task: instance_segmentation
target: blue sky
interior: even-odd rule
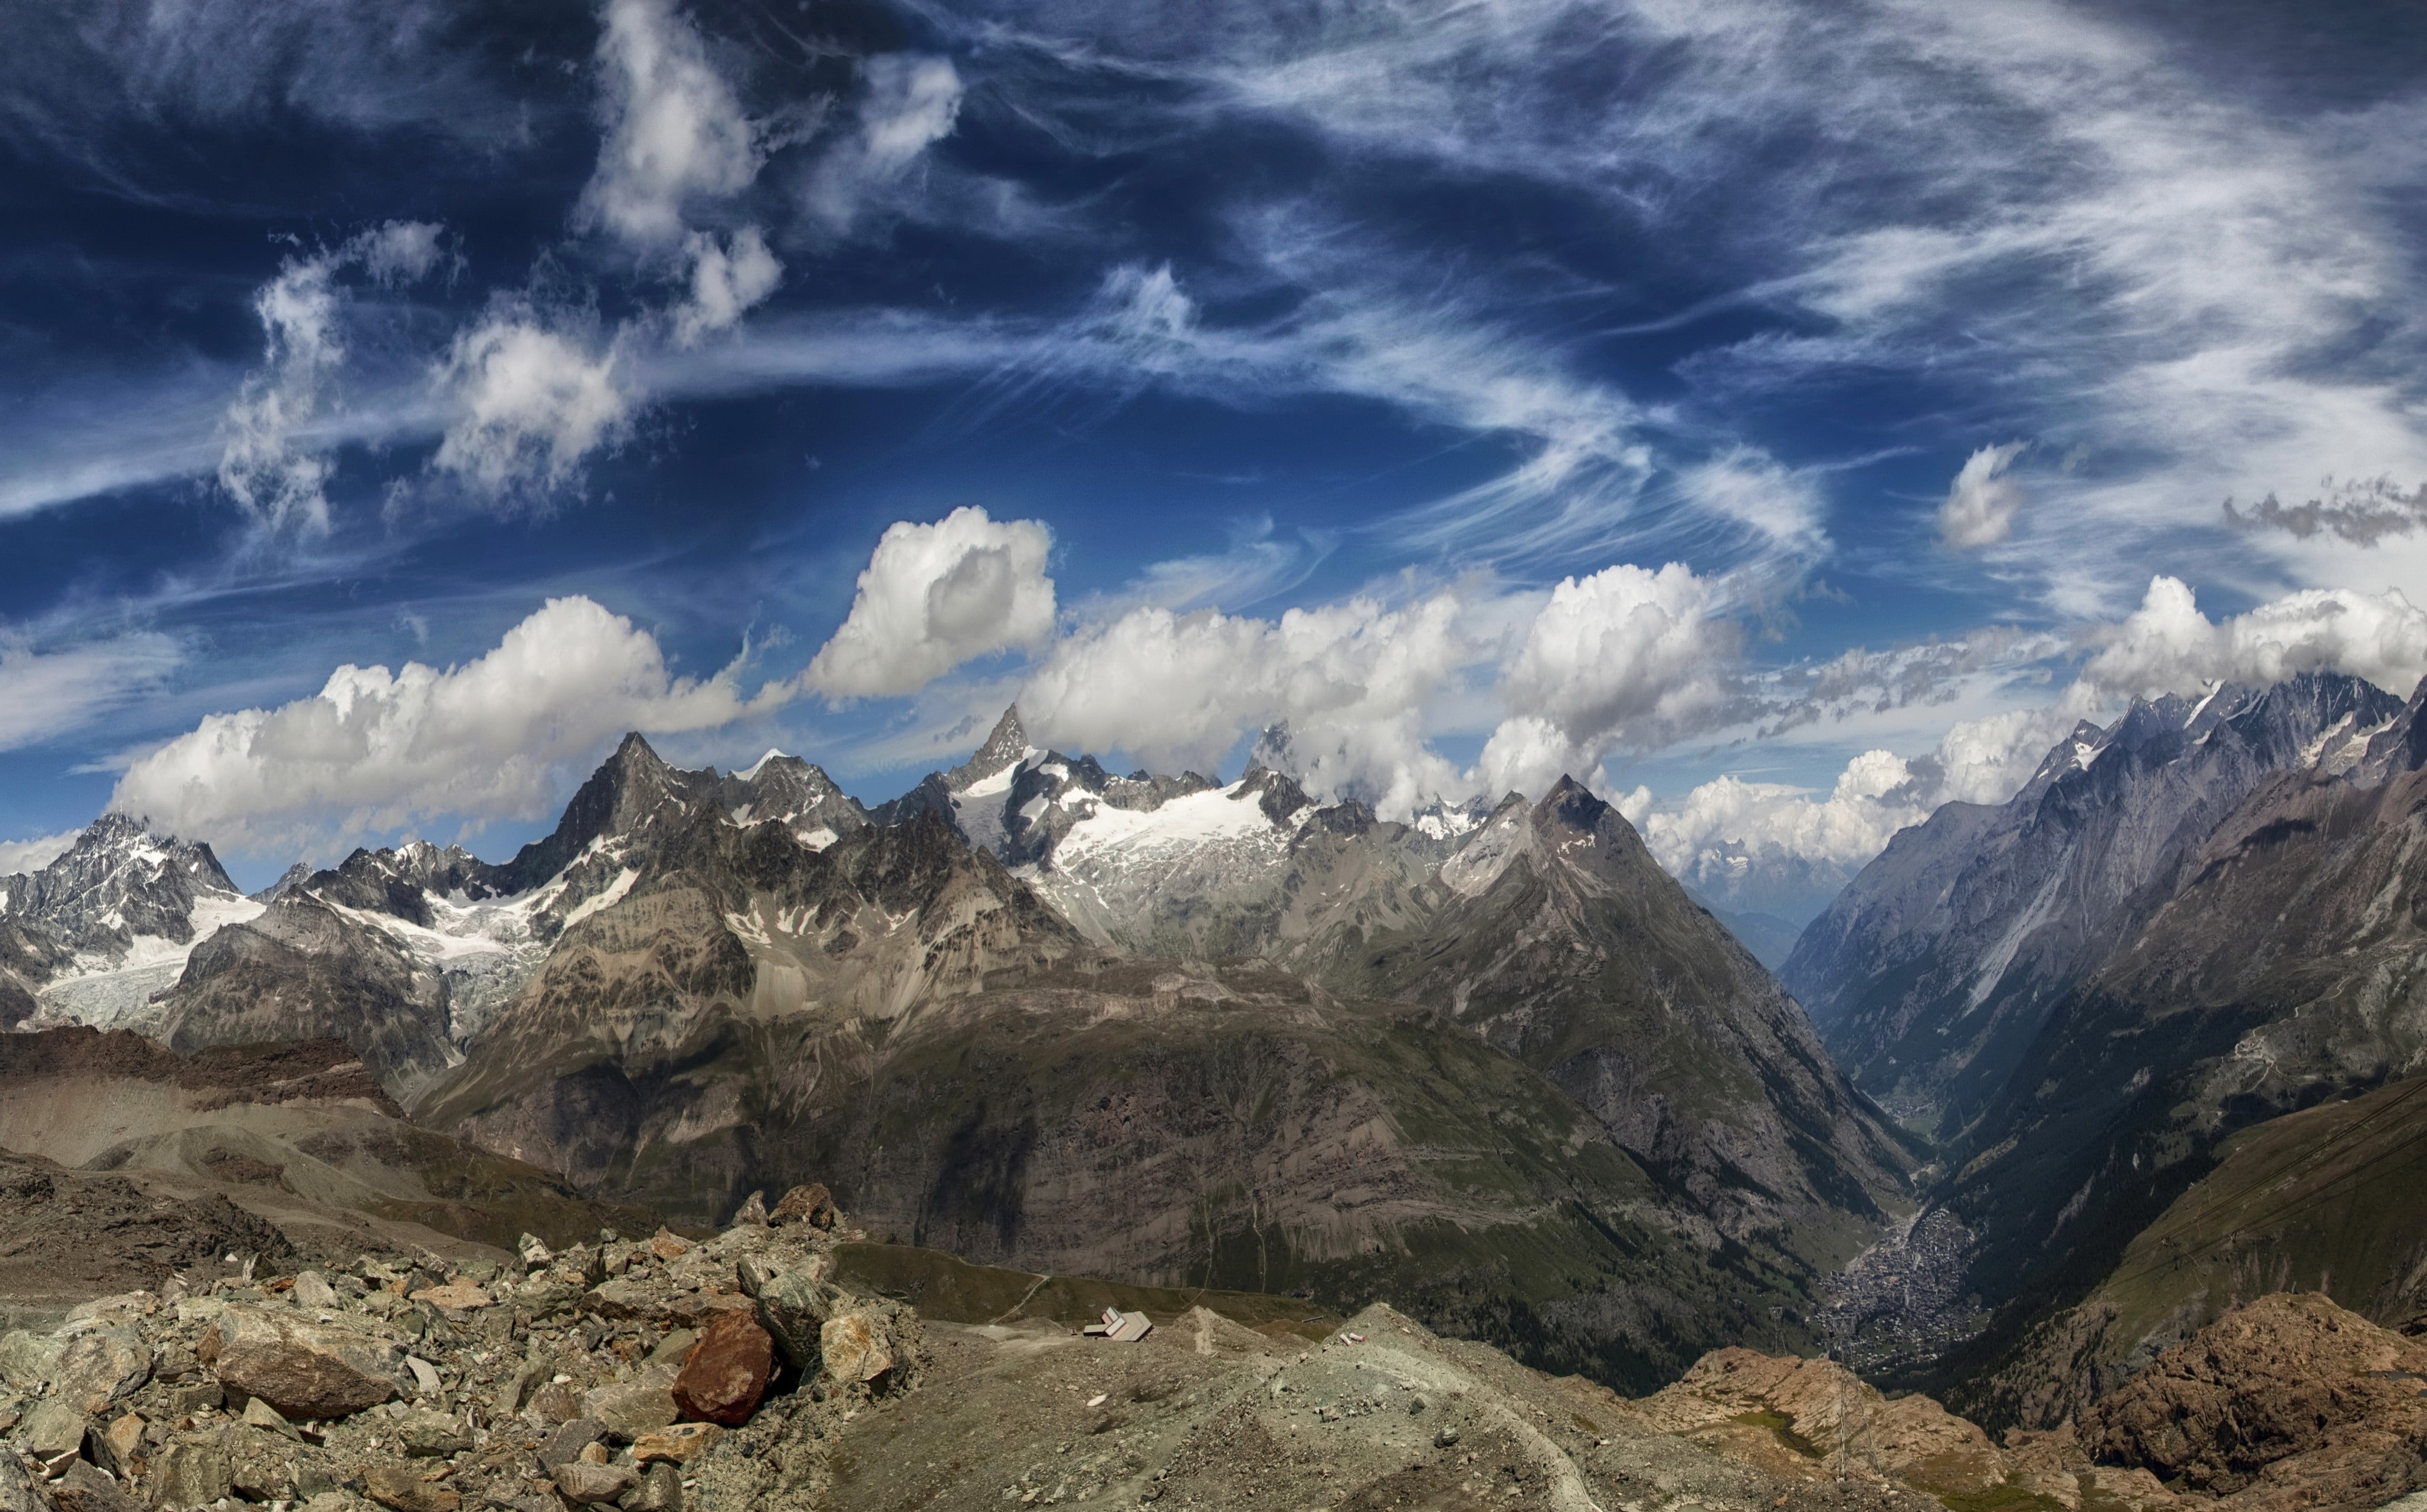
[[[1269,723],[1311,788],[1393,809],[1580,774],[1624,805],[1670,864],[1717,896],[1795,915],[1937,801],[2000,798],[2057,733],[2135,694],[2334,665],[2408,690],[2422,669],[2421,202],[2427,19],[2404,7],[1602,3],[1023,4],[110,0],[12,10],[0,67],[0,839],[57,837],[114,802],[218,844],[245,881],[409,834],[501,854],[535,831],[627,724],[680,760],[738,766],[780,744],[877,800],[961,756],[1014,696],[1042,739],[1135,763],[1236,771]]]

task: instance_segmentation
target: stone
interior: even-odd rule
[[[170,1443],[155,1459],[150,1478],[154,1504],[170,1512],[206,1506],[231,1494],[233,1484],[228,1455],[217,1440],[189,1437]]]
[[[334,1289],[319,1271],[307,1269],[297,1274],[292,1294],[296,1304],[306,1310],[315,1312],[334,1309],[340,1305]]]
[[[433,1481],[425,1480],[423,1471],[413,1465],[392,1464],[373,1468],[365,1473],[365,1489],[371,1500],[394,1512],[459,1512],[463,1503],[460,1494]]]
[[[661,1227],[648,1242],[649,1248],[660,1261],[672,1261],[688,1253],[693,1247],[690,1242]]]
[[[248,1400],[240,1419],[243,1423],[293,1439],[300,1439],[300,1435],[296,1427],[263,1398],[253,1397]]]
[[[423,1289],[410,1293],[411,1299],[443,1309],[462,1311],[488,1308],[495,1300],[491,1294],[465,1277],[452,1277],[446,1285]]]
[[[621,1504],[626,1512],[681,1512],[683,1493],[680,1472],[670,1464],[660,1462],[650,1466],[643,1471],[639,1488],[623,1498]]]
[[[612,1455],[604,1443],[594,1442],[583,1446],[577,1457],[579,1462],[596,1465],[606,1465],[611,1461]]]
[[[717,1441],[723,1430],[714,1423],[703,1422],[679,1423],[664,1429],[642,1435],[633,1441],[631,1450],[634,1462],[644,1465],[659,1462],[684,1464]]]
[[[642,1277],[627,1276],[611,1279],[592,1289],[582,1296],[583,1309],[611,1320],[654,1322],[660,1320],[666,1313],[663,1288]]]
[[[274,1315],[258,1309],[231,1307],[216,1320],[202,1341],[200,1358],[224,1387],[266,1400],[288,1420],[342,1418],[399,1396],[402,1350],[395,1344],[346,1330]]]
[[[536,1236],[527,1232],[520,1236],[516,1247],[517,1253],[527,1270],[540,1270],[549,1267],[553,1262],[554,1258],[547,1245]]]
[[[736,1211],[732,1220],[732,1227],[749,1226],[765,1227],[769,1222],[769,1211],[766,1204],[763,1191],[754,1191]]]
[[[671,1389],[676,1382],[672,1374],[652,1369],[627,1381],[600,1386],[582,1395],[582,1416],[602,1423],[608,1435],[619,1441],[629,1441],[643,1433],[670,1425],[679,1418],[677,1402]]]
[[[63,1452],[73,1454],[81,1450],[89,1421],[86,1415],[60,1400],[49,1399],[37,1404],[20,1427],[19,1438],[27,1454],[47,1462]]]
[[[0,1448],[0,1512],[52,1512],[47,1498],[15,1455]]]
[[[580,1395],[570,1382],[550,1381],[537,1390],[531,1397],[529,1409],[530,1414],[543,1423],[561,1424],[574,1421],[580,1416]]]
[[[816,1228],[831,1228],[839,1216],[827,1188],[823,1182],[791,1187],[779,1201],[770,1215],[771,1224],[776,1226],[804,1221]]]
[[[730,1312],[714,1320],[686,1358],[673,1388],[673,1402],[683,1418],[738,1427],[747,1423],[757,1407],[774,1371],[774,1345],[771,1335],[750,1315]]]
[[[520,1366],[497,1388],[497,1409],[499,1416],[512,1416],[519,1413],[546,1374],[546,1369],[536,1362],[527,1362]]]
[[[397,1439],[408,1455],[415,1457],[445,1457],[473,1447],[473,1436],[461,1421],[448,1414],[424,1409],[416,1409],[406,1414],[397,1427]]]
[[[804,1372],[819,1368],[821,1330],[832,1313],[831,1291],[824,1282],[832,1261],[821,1254],[805,1264],[785,1265],[759,1256],[743,1257],[737,1269],[741,1289],[756,1305],[757,1317],[788,1361]]]
[[[678,1371],[693,1345],[697,1343],[700,1336],[697,1331],[688,1328],[676,1328],[670,1331],[648,1355],[647,1363],[653,1366],[662,1365],[672,1371]]]
[[[595,1443],[607,1433],[606,1425],[596,1419],[576,1419],[560,1425],[541,1444],[538,1455],[541,1466],[546,1470],[578,1458],[583,1449]]]
[[[230,1484],[235,1493],[245,1501],[255,1503],[292,1501],[296,1490],[291,1446],[272,1434],[239,1425],[222,1434],[220,1443],[228,1457]]]
[[[57,1396],[88,1415],[96,1415],[138,1389],[149,1376],[152,1355],[140,1334],[132,1328],[104,1328],[82,1333],[68,1341],[60,1352],[54,1374]]]
[[[577,1460],[552,1467],[551,1473],[554,1482],[566,1500],[577,1504],[590,1504],[616,1501],[640,1484],[640,1476],[629,1467],[611,1465],[596,1465]]]
[[[134,1471],[136,1455],[142,1442],[146,1423],[138,1414],[127,1412],[105,1427],[96,1426],[88,1430],[85,1445],[86,1458],[122,1480],[129,1479]]]
[[[824,1323],[820,1333],[820,1357],[824,1375],[842,1385],[874,1381],[893,1367],[894,1359],[883,1319],[866,1309],[855,1308],[835,1314]]]
[[[418,1395],[437,1395],[442,1390],[441,1376],[433,1365],[416,1356],[407,1356],[403,1362],[411,1376]]]
[[[51,1496],[59,1512],[139,1512],[139,1505],[120,1483],[90,1464],[79,1460],[71,1466],[51,1489]]]
[[[48,1383],[58,1361],[62,1344],[57,1340],[39,1337],[21,1329],[11,1329],[0,1334],[0,1379],[24,1391],[37,1391]]]

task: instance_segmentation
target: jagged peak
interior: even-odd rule
[[[965,763],[946,774],[946,785],[955,790],[963,789],[979,781],[996,775],[1024,760],[1032,750],[1017,703],[1005,708],[986,739]]]
[[[774,763],[801,762],[801,758],[793,756],[776,748],[771,747],[756,761],[746,768],[735,773],[736,778],[745,782],[754,782]]]

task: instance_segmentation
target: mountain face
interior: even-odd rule
[[[2315,764],[2281,769],[2249,794],[2188,857],[2183,884],[2125,949],[2056,1006],[2001,1093],[1948,1159],[1956,1170],[1936,1199],[1976,1232],[1974,1273],[1991,1281],[1984,1294],[2012,1304],[1979,1353],[2005,1350],[2032,1320],[2074,1301],[2098,1282],[2146,1222],[2211,1168],[2220,1143],[2243,1128],[2427,1068],[2427,703],[2418,696],[2365,741],[2328,741]]]
[[[81,834],[68,851],[36,872],[0,878],[0,1022],[35,1023],[82,1022],[152,1030],[160,1018],[150,999],[175,979],[194,943],[223,925],[257,915],[261,906],[239,894],[206,845],[151,835],[143,824],[122,814],[106,814]]]
[[[2022,791],[2002,806],[1950,804],[1898,837],[1802,934],[1781,973],[1856,1082],[1898,1116],[1945,1139],[1958,1138],[2001,1094],[2057,1004],[2129,944],[2198,870],[2200,850],[2231,812],[2276,772],[2350,771],[2402,704],[2366,682],[2334,674],[2307,674],[2263,691],[2227,685],[2195,704],[2174,698],[2137,703],[2110,728],[2083,724],[2055,748]]]

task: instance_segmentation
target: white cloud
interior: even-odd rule
[[[54,651],[38,651],[21,640],[0,640],[0,750],[22,748],[79,728],[102,714],[159,685],[185,659],[182,646],[171,636],[146,630]]]
[[[694,347],[705,335],[732,328],[746,310],[765,300],[779,284],[784,267],[773,254],[757,226],[743,227],[722,245],[709,234],[693,233],[685,243],[692,268],[690,297],[674,311],[675,340],[678,347]]]
[[[1961,468],[1938,512],[1937,520],[1941,540],[1952,548],[1968,549],[1998,544],[2008,539],[2024,496],[2019,484],[2007,471],[2028,444],[2016,442],[1976,449]]]
[[[748,699],[738,689],[739,664],[706,679],[676,678],[653,636],[585,597],[553,599],[508,631],[496,648],[474,661],[442,670],[413,661],[400,668],[339,666],[318,693],[279,707],[209,715],[194,729],[134,761],[116,787],[109,806],[170,830],[238,849],[301,851],[417,824],[459,820],[467,832],[494,819],[540,817],[556,798],[562,766],[593,756],[602,743],[627,729],[662,732],[715,727],[774,707],[785,694],[774,686]]]
[[[321,532],[330,525],[325,488],[333,469],[326,452],[308,444],[310,430],[324,417],[326,393],[347,356],[341,324],[344,298],[338,275],[356,265],[383,286],[417,281],[434,268],[441,255],[439,224],[394,220],[313,255],[288,260],[253,301],[266,337],[265,366],[247,380],[224,416],[218,479],[223,489],[255,518],[274,529],[294,526]]]
[[[1001,651],[1038,644],[1052,635],[1055,613],[1054,585],[1044,570],[1051,538],[1043,525],[1034,521],[992,521],[982,508],[964,506],[935,525],[900,521],[888,528],[858,578],[856,594],[843,624],[813,658],[803,678],[804,685],[833,699],[910,693],[964,662]]]
[[[551,326],[529,306],[509,301],[497,304],[478,325],[458,334],[432,377],[450,415],[432,464],[492,495],[502,496],[531,488],[556,488],[571,480],[590,454],[621,442],[627,429],[634,401],[625,385],[619,345],[611,344],[602,352],[574,330]]]
[[[2263,686],[2306,670],[2331,669],[2360,676],[2396,694],[2407,695],[2427,671],[2427,616],[2397,590],[2375,595],[2344,589],[2302,591],[2261,605],[2244,614],[2212,623],[2198,610],[2192,591],[2177,577],[2153,577],[2141,608],[2102,638],[2104,646],[2084,668],[2082,680],[2095,687],[2130,695],[2192,692],[2219,679]]]
[[[965,86],[950,58],[913,53],[891,53],[871,57],[861,66],[866,88],[858,107],[856,130],[828,150],[811,171],[805,186],[805,207],[831,236],[848,233],[870,201],[904,178],[928,148],[954,130]]]
[[[66,853],[82,834],[82,830],[72,830],[50,836],[0,842],[0,875],[10,875],[39,870]]]
[[[1067,750],[1125,752],[1156,770],[1192,769],[1209,773],[1247,734],[1277,723],[1287,725],[1287,765],[1318,798],[1356,797],[1387,816],[1399,816],[1429,795],[1463,792],[1461,774],[1425,744],[1425,707],[1475,654],[1461,626],[1462,604],[1444,593],[1395,610],[1364,596],[1313,610],[1291,610],[1276,621],[1203,610],[1186,615],[1150,606],[1077,632],[1059,642],[1020,692],[1020,707],[1034,736]]]
[[[1481,773],[1491,791],[1517,790],[1538,797],[1562,774],[1584,775],[1616,746],[1657,746],[1718,723],[1731,702],[1726,675],[1741,646],[1741,629],[1719,613],[1714,585],[1673,561],[1653,572],[1627,563],[1558,583],[1526,633],[1524,642],[1503,675],[1502,689],[1510,713],[1484,747]]]
[[[598,51],[605,131],[598,162],[576,213],[579,224],[599,226],[641,252],[664,252],[678,244],[686,231],[685,211],[693,202],[729,197],[749,187],[761,162],[752,127],[731,88],[710,61],[697,30],[664,0],[608,0]]]
[[[1679,477],[1679,492],[1686,500],[1710,516],[1737,523],[1761,542],[1812,556],[1824,555],[1828,545],[1822,527],[1826,504],[1812,476],[1792,470],[1754,447],[1736,446],[1716,458],[1689,466]]]

